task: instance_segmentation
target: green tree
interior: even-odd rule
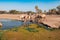
[[[60,5],[58,6],[57,7],[58,11],[57,12],[58,16],[60,13]]]
[[[30,11],[25,12],[28,14],[34,14],[36,12]]]
[[[0,14],[7,14],[9,12],[4,11],[0,11]]]
[[[44,11],[45,15],[47,13],[45,9]]]
[[[52,9],[50,9],[48,13],[49,14],[58,14],[56,12],[58,11],[54,8]]]
[[[15,14],[19,14],[21,12],[14,10],[10,10],[9,13]]]
[[[58,11],[60,11],[60,5],[58,6],[57,7]]]

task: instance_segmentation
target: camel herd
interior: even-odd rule
[[[25,22],[29,21],[34,23],[38,23],[39,24],[39,23],[44,23],[45,22],[48,23],[49,25],[52,25],[51,28],[59,28],[60,26],[59,25],[60,25],[60,24],[58,25],[57,24],[54,24],[54,22],[52,23],[52,21],[53,19],[50,18],[49,20],[49,17],[47,18],[47,15],[46,14],[29,14],[29,15],[27,14],[23,16],[23,15],[21,15],[21,20],[23,20],[25,24]],[[55,27],[52,26],[55,25]],[[56,19],[54,16],[53,18],[55,18]],[[50,23],[49,21],[51,21]],[[59,27],[57,27],[57,26],[59,26]],[[51,16],[50,17],[51,17]],[[58,19],[57,19],[58,20]],[[55,21],[55,20],[54,21]],[[50,24],[51,23],[51,24]],[[56,25],[57,25],[57,26]]]
[[[31,14],[31,12],[28,16],[28,14],[24,15],[21,15],[20,18],[22,20],[25,22],[27,21],[40,23],[46,19],[46,15],[44,14]]]
[[[53,28],[52,26],[55,26],[54,28],[57,28],[55,27],[58,26],[59,26],[59,27],[57,27],[58,29],[60,27],[60,17],[59,15],[47,15],[43,13],[39,13],[41,14],[37,13],[33,14],[29,13],[30,14],[0,14],[0,19],[8,19],[19,20],[24,21],[24,23],[28,22],[26,21],[34,23],[39,23],[37,24],[43,23],[48,25],[52,27],[50,28]],[[58,22],[59,22],[59,23],[58,24]]]

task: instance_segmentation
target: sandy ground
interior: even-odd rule
[[[45,22],[44,20],[43,23],[47,24],[52,27],[54,27],[59,26],[60,24],[60,15],[47,15],[46,18]],[[0,19],[11,19],[22,20],[20,19],[21,17],[23,16],[21,15],[26,16],[26,14],[0,14]],[[57,28],[58,28],[59,27],[57,27]]]
[[[0,14],[0,19],[11,19],[20,20],[20,19],[22,16],[26,16],[26,14]]]
[[[58,28],[59,25],[60,27],[60,15],[47,15],[46,18],[46,20],[42,22],[44,23],[54,28],[54,27],[57,28]]]

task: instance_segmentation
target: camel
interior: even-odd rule
[[[42,21],[46,21],[46,15],[44,14],[40,14],[41,18],[42,16]]]
[[[0,29],[2,27],[2,23],[0,23]]]

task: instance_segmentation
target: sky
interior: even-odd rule
[[[59,4],[60,6],[60,0],[0,0],[0,10],[4,10],[7,11],[12,10],[25,11],[35,11],[35,6],[37,5],[39,8],[40,9],[44,11],[45,10],[49,11],[47,10],[54,8],[56,8]]]

